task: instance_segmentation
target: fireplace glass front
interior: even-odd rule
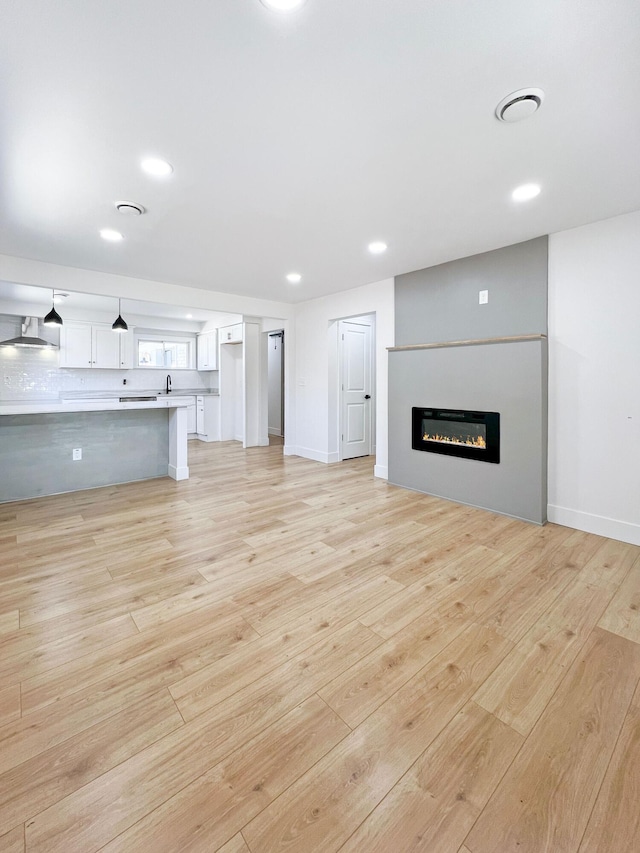
[[[488,462],[500,463],[500,413],[412,407],[412,448],[416,450],[456,456]]]

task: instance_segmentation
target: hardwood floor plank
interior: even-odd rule
[[[574,663],[517,757],[465,841],[473,853],[574,853],[578,848],[640,675],[640,645],[597,628]]]
[[[632,566],[626,578],[612,599],[602,618],[598,624],[602,628],[640,644],[640,555]]]
[[[94,853],[238,748],[315,693],[336,668],[346,668],[380,642],[378,637],[356,622],[335,633],[327,640],[238,692],[221,704],[111,770],[33,818],[25,828],[29,853],[64,853],[76,849],[88,853]]]
[[[476,702],[523,735],[527,735],[544,710],[568,668],[580,652],[607,605],[611,592],[596,586],[577,581],[562,595],[557,598],[554,604],[517,645],[481,687],[474,697]]]
[[[585,582],[611,587],[616,591],[640,556],[640,547],[609,539],[603,539],[601,545],[581,571],[581,579]]]
[[[599,793],[582,842],[579,849],[580,853],[637,853],[640,839],[640,689],[639,684],[626,718],[602,787]]]
[[[0,727],[4,725],[20,718],[21,714],[21,705],[20,684],[16,684],[0,689]]]
[[[104,721],[93,726],[55,746],[45,750],[0,776],[0,827],[9,827],[21,824],[32,816],[60,800],[165,735],[183,726],[184,722],[167,692],[162,691],[126,708]]]
[[[218,849],[217,853],[251,853],[240,832],[237,835],[224,845]]]
[[[358,828],[341,849],[341,853],[388,853],[392,851],[423,851],[427,853],[450,853],[458,848],[522,744],[524,739],[506,725],[470,701],[464,707]]]
[[[0,636],[11,633],[19,630],[19,610],[16,609],[0,614]]]
[[[25,853],[24,834],[24,828],[22,825],[15,828],[9,832],[0,836],[0,850],[4,853]]]
[[[49,522],[38,527],[30,524],[25,529],[16,531],[18,545],[26,547],[29,543],[54,540],[58,537],[66,539],[76,533],[78,528],[82,523],[84,519],[80,514],[70,516],[66,516],[60,519],[52,519]]]
[[[351,730],[318,696],[312,696],[213,768],[188,785],[102,849],[102,853],[123,853],[148,847],[159,853],[172,853],[185,850],[209,853],[228,840],[337,743]]]
[[[333,853],[341,846],[464,705],[482,682],[509,650],[510,643],[496,634],[478,626],[470,626],[395,695],[374,712],[356,729],[242,830],[250,849],[257,851],[279,851],[296,847],[306,853]],[[387,746],[393,742],[395,748],[390,752]]]

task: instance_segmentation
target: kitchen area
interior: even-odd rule
[[[0,282],[0,502],[165,476],[178,480],[188,478],[188,442],[240,441],[244,447],[268,444],[266,352],[267,334],[274,323],[255,317],[81,293],[53,291],[38,287]]]

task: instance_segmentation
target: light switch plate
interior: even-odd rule
[[[82,449],[80,448],[74,448],[72,452],[72,457],[73,461],[81,461],[82,459]]]
[[[488,290],[483,290],[479,291],[479,304],[487,304],[488,302]]]

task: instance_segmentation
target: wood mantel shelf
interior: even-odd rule
[[[439,348],[483,345],[507,343],[527,342],[539,340],[545,340],[548,336],[541,334],[532,334],[530,335],[511,336],[476,339],[442,342],[396,346],[387,348],[388,352],[414,350],[419,350]]]

